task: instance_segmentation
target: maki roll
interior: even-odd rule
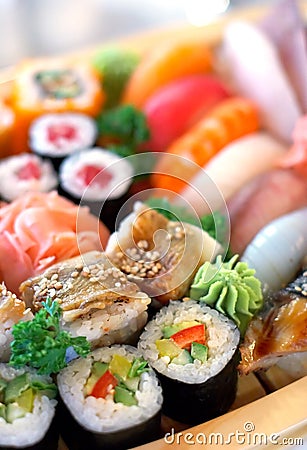
[[[96,350],[84,359],[82,358],[73,361],[64,369],[60,373],[57,378],[59,390],[64,405],[62,412],[63,416],[61,422],[63,426],[61,433],[64,440],[71,450],[98,449],[125,449],[137,446],[159,437],[160,429],[160,412],[162,404],[162,391],[154,371],[148,367],[146,363],[136,349],[130,346],[112,346]]]
[[[133,167],[126,158],[122,158],[107,150],[98,147],[89,149],[67,157],[61,165],[59,175],[61,192],[70,199],[78,203],[89,206],[93,214],[100,216],[104,223],[110,228],[114,227],[115,219],[119,209],[127,198],[127,193],[133,177],[134,173]]]
[[[240,338],[240,334],[234,323],[218,312],[193,300],[188,299],[184,301],[176,301],[161,309],[154,319],[147,324],[140,338],[138,347],[143,356],[156,371],[162,386],[164,395],[163,412],[168,416],[183,423],[193,425],[212,419],[227,412],[234,400],[236,395],[237,382],[238,346]]]
[[[74,336],[85,336],[93,348],[104,345],[110,345],[114,343],[134,343],[147,319],[147,309],[150,299],[145,293],[141,292],[136,284],[127,280],[126,276],[112,265],[104,253],[93,251],[51,266],[45,272],[22,283],[20,289],[22,297],[27,304],[31,305],[34,311],[40,310],[44,301],[49,297],[59,303],[62,310],[61,325],[63,329],[69,332]]]
[[[54,428],[55,409],[57,402],[54,398],[58,392],[50,377],[38,375],[33,369],[15,369],[6,364],[0,363],[0,448],[7,449],[20,448],[40,450],[57,450],[59,435]]]
[[[29,131],[29,145],[32,151],[38,155],[51,160],[55,168],[58,169],[60,164],[65,157],[73,153],[93,146],[95,142],[97,134],[97,130],[95,122],[92,118],[84,114],[72,113],[45,114],[36,119],[32,124]]]
[[[15,126],[12,145],[14,152],[25,151],[28,147],[28,136],[29,128],[34,120],[40,116],[47,113],[55,113],[76,112],[85,114],[94,117],[100,112],[103,105],[105,96],[102,90],[100,78],[95,71],[89,64],[85,63],[49,58],[51,59],[38,59],[25,61],[17,67],[17,70],[13,85],[12,108],[15,114]]]
[[[10,202],[21,197],[26,193],[31,192],[49,192],[56,188],[58,184],[57,176],[50,162],[43,160],[35,155],[26,153],[14,156],[2,160],[0,164],[0,195],[3,200]]]
[[[3,282],[0,286],[0,362],[8,362],[10,355],[10,345],[13,339],[12,332],[12,328],[14,324],[20,321],[25,321],[30,320],[34,317],[31,311],[25,307],[25,303],[17,298],[15,294],[11,293],[6,287]]]

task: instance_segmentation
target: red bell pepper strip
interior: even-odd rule
[[[174,341],[180,348],[190,350],[192,342],[196,342],[201,344],[205,344],[206,342],[205,328],[204,324],[195,325],[195,326],[183,329],[176,333],[171,336],[170,340]]]
[[[95,397],[96,398],[105,398],[108,394],[118,383],[117,379],[115,378],[109,370],[107,370],[99,379],[96,383],[91,394],[91,396]]]

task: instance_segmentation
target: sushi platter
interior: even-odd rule
[[[149,32],[62,57],[25,60],[0,74],[0,449],[73,450],[103,450],[193,448],[307,448],[307,83],[306,1],[278,0],[267,5],[235,10],[202,27],[180,26]]]

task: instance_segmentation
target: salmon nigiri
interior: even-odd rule
[[[247,99],[239,97],[234,97],[221,102],[208,114],[207,114],[182,136],[173,142],[166,153],[158,160],[152,180],[153,186],[175,192],[180,192],[185,186],[186,182],[190,180],[197,172],[204,165],[225,146],[236,139],[257,130],[259,126],[257,109],[253,102]]]

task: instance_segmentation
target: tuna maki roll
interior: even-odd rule
[[[49,192],[56,188],[58,184],[57,176],[51,163],[35,155],[25,153],[7,158],[1,161],[0,166],[0,195],[2,199],[9,202],[21,197],[28,192]]]
[[[127,449],[144,443],[159,437],[160,429],[160,413],[162,402],[162,391],[154,371],[148,367],[146,363],[136,349],[130,346],[119,346],[115,346],[98,349],[84,359],[82,358],[75,360],[67,367],[61,371],[57,378],[60,395],[63,401],[62,418],[63,428],[60,433],[71,450],[98,449]]]
[[[97,136],[97,130],[95,122],[92,118],[84,114],[78,113],[55,113],[43,115],[36,119],[32,124],[29,131],[29,145],[33,152],[38,155],[51,160],[57,169],[65,157],[73,153],[93,146]]]
[[[227,412],[236,397],[237,380],[238,348],[240,334],[234,323],[218,312],[193,300],[188,299],[184,301],[176,301],[161,309],[154,319],[147,324],[144,331],[140,337],[139,348],[144,357],[156,371],[162,385],[164,396],[163,411],[167,416],[186,424],[196,424],[204,422]]]
[[[57,450],[59,434],[53,428],[53,423],[57,401],[54,399],[57,393],[57,389],[50,377],[38,375],[34,370],[28,369],[15,369],[6,364],[0,363],[0,448],[8,449],[15,448],[22,448],[40,450]]]
[[[111,151],[96,147],[78,153],[70,156],[61,164],[59,176],[60,182],[61,193],[72,200],[83,205],[89,206],[93,214],[100,216],[104,223],[110,228],[114,227],[115,219],[119,209],[127,199],[127,195],[134,173],[133,167],[126,158],[122,158],[116,155]]]

